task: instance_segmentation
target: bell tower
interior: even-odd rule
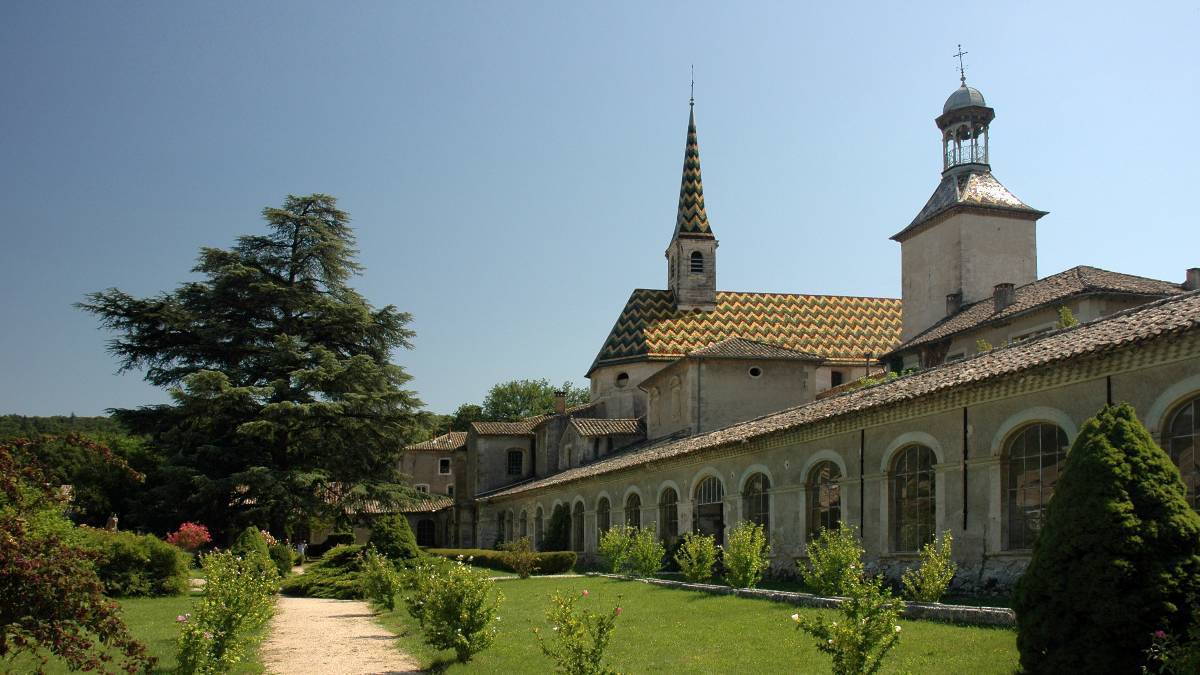
[[[689,102],[689,118],[676,225],[672,239],[665,253],[668,263],[668,288],[671,292],[676,309],[683,311],[713,311],[716,306],[716,250],[718,243],[709,225],[704,200],[693,98]]]

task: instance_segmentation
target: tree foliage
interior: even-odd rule
[[[482,407],[482,418],[491,421],[515,421],[528,417],[554,412],[555,391],[561,391],[566,394],[566,405],[570,407],[588,402],[590,394],[588,389],[567,381],[558,386],[554,386],[546,379],[525,379],[500,383],[493,386],[485,397]]]
[[[1190,620],[1189,599],[1200,593],[1200,517],[1189,507],[1179,471],[1137,419],[1133,408],[1127,405],[1106,407],[1084,425],[1069,452],[1033,550],[1030,566],[1015,589],[1021,666],[1028,672],[1137,672],[1155,631],[1183,635]]]
[[[347,283],[360,270],[347,214],[338,209],[333,196],[289,196],[281,207],[264,209],[267,233],[241,236],[231,249],[203,248],[193,272],[201,278],[154,297],[138,298],[114,288],[91,294],[79,305],[117,335],[108,345],[123,370],[144,370],[146,381],[169,390],[172,403],[113,411],[117,419],[134,433],[146,434],[167,459],[147,508],[164,517],[163,531],[186,518],[198,519],[227,536],[245,524],[265,525],[279,535],[311,516],[337,517],[367,498],[394,504],[409,495],[398,472],[397,452],[413,436],[418,399],[403,387],[411,377],[390,361],[392,350],[410,347],[409,315],[390,305],[376,309]]]
[[[409,560],[419,557],[421,552],[407,518],[401,514],[386,514],[376,517],[371,524],[372,530],[368,544],[379,553],[394,561]]]

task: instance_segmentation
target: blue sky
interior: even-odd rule
[[[899,245],[887,240],[917,213],[940,178],[939,142],[933,119],[958,81],[953,53],[960,41],[967,51],[968,79],[998,112],[990,136],[993,172],[1022,200],[1050,213],[1039,226],[1039,275],[1083,264],[1178,281],[1200,258],[1196,210],[1199,11],[1195,3],[474,3],[173,3],[11,2],[0,7],[0,223],[1,413],[82,415],[165,400],[136,373],[119,374],[95,320],[70,306],[88,292],[115,286],[138,296],[166,291],[187,278],[200,246],[229,246],[237,235],[261,229],[259,211],[293,193],[328,192],[352,215],[366,272],[353,283],[375,305],[392,304],[415,315],[416,350],[396,354],[430,409],[443,412],[481,398],[493,382],[526,377],[583,380],[587,369],[632,288],[665,286],[664,251],[674,224],[686,125],[689,65],[695,64],[697,120],[709,218],[721,243],[717,283],[724,290],[899,296]]]

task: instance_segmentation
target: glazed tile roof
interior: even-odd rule
[[[485,436],[494,435],[529,435],[533,433],[534,429],[542,423],[555,417],[555,414],[545,414],[526,418],[513,422],[488,422],[484,421],[471,423],[473,430],[479,435]],[[591,402],[566,408],[565,414],[571,416],[587,410],[597,405],[599,402]]]
[[[450,451],[459,449],[465,447],[467,438],[467,432],[450,432],[423,442],[405,446],[405,451]]]
[[[674,457],[743,442],[843,416],[902,403],[948,390],[1010,376],[1036,368],[1050,366],[1081,357],[1101,354],[1168,337],[1200,330],[1200,290],[1152,302],[1083,324],[982,353],[964,360],[940,366],[884,383],[813,402],[707,433],[678,440],[667,439],[646,444],[637,449],[495,493],[489,497],[507,497],[531,490],[559,485]]]
[[[756,359],[821,361],[822,357],[809,353],[785,348],[772,344],[739,337],[731,337],[703,348],[690,352],[687,356],[709,358]]]
[[[712,239],[714,236],[710,228],[705,207],[696,127],[693,106],[690,112],[685,148],[685,153],[677,215],[676,236]]]
[[[638,435],[644,432],[641,421],[637,419],[610,419],[588,418],[576,418],[572,420],[572,424],[580,435],[586,437],[616,435]]]
[[[900,242],[923,224],[954,207],[967,206],[1002,210],[1027,214],[1031,217],[1039,217],[1046,213],[1026,205],[999,182],[989,171],[956,173],[944,176],[927,203],[908,226],[890,238]]]
[[[820,295],[717,292],[715,311],[679,311],[675,309],[671,291],[638,289],[632,293],[589,371],[607,363],[639,359],[672,360],[730,338],[739,337],[828,359],[852,362],[861,361],[866,352],[880,354],[889,351],[899,343],[901,324],[901,304],[899,299]]]
[[[989,298],[970,304],[955,314],[946,318],[893,350],[896,353],[921,345],[946,339],[956,334],[998,322],[1006,321],[1019,314],[1052,305],[1081,294],[1111,294],[1142,295],[1152,299],[1180,293],[1183,289],[1179,284],[1109,271],[1089,266],[1079,266],[1016,288],[1014,292],[1014,303],[999,312],[995,312],[993,299]]]

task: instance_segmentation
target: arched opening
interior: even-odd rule
[[[697,533],[714,536],[718,545],[723,545],[724,522],[723,485],[718,477],[710,476],[704,479],[697,485],[694,496],[693,526]]]
[[[770,528],[769,494],[770,484],[769,478],[763,473],[759,472],[752,475],[746,482],[742,493],[743,505],[743,513],[746,520],[756,523],[762,527],[765,535],[769,538]]]
[[[1196,396],[1178,407],[1171,415],[1163,433],[1163,446],[1180,470],[1182,477],[1187,489],[1187,499],[1192,508],[1200,510],[1200,499],[1197,495],[1200,488],[1200,396]]]
[[[526,510],[522,510],[519,521],[519,537],[529,537],[528,524],[528,513]]]
[[[625,504],[625,524],[630,527],[641,528],[641,500],[639,495],[635,492],[628,495]]]
[[[702,253],[698,251],[693,251],[690,255],[690,272],[695,273],[704,273],[704,257]]]
[[[515,535],[515,514],[510,510],[506,513],[505,524],[505,532],[504,541],[510,542],[515,540],[514,533]]]
[[[543,521],[544,519],[542,506],[538,506],[535,512],[533,528],[533,542],[535,550],[541,550],[543,542]]]
[[[572,515],[572,524],[571,528],[572,538],[572,550],[579,552],[584,551],[584,507],[582,502],[577,502],[574,507]]]
[[[418,520],[416,531],[417,544],[421,547],[432,547],[436,546],[436,525],[432,519],[426,518]]]
[[[628,386],[629,380],[629,375],[625,372],[621,372],[616,376],[615,385],[619,388],[624,388]]]
[[[668,487],[663,490],[659,500],[659,533],[663,542],[669,547],[675,543],[679,534],[678,501],[678,494],[674,488]]]
[[[1066,433],[1054,423],[1039,422],[1027,425],[1011,435],[1004,449],[1005,474],[1005,549],[1031,549],[1044,520],[1045,510],[1050,500],[1069,447]]]
[[[835,529],[841,520],[839,481],[842,473],[836,463],[826,460],[818,463],[810,470],[806,481],[808,508],[807,513],[807,540],[811,541],[824,529]]]
[[[913,444],[898,451],[893,461],[891,475],[889,476],[891,496],[890,512],[892,544],[896,552],[916,552],[925,544],[934,541],[936,525],[935,504],[935,471],[933,467],[936,461],[933,450],[925,445]]]
[[[596,510],[597,528],[597,541],[606,532],[611,528],[611,507],[609,499],[602,496],[598,502]]]

